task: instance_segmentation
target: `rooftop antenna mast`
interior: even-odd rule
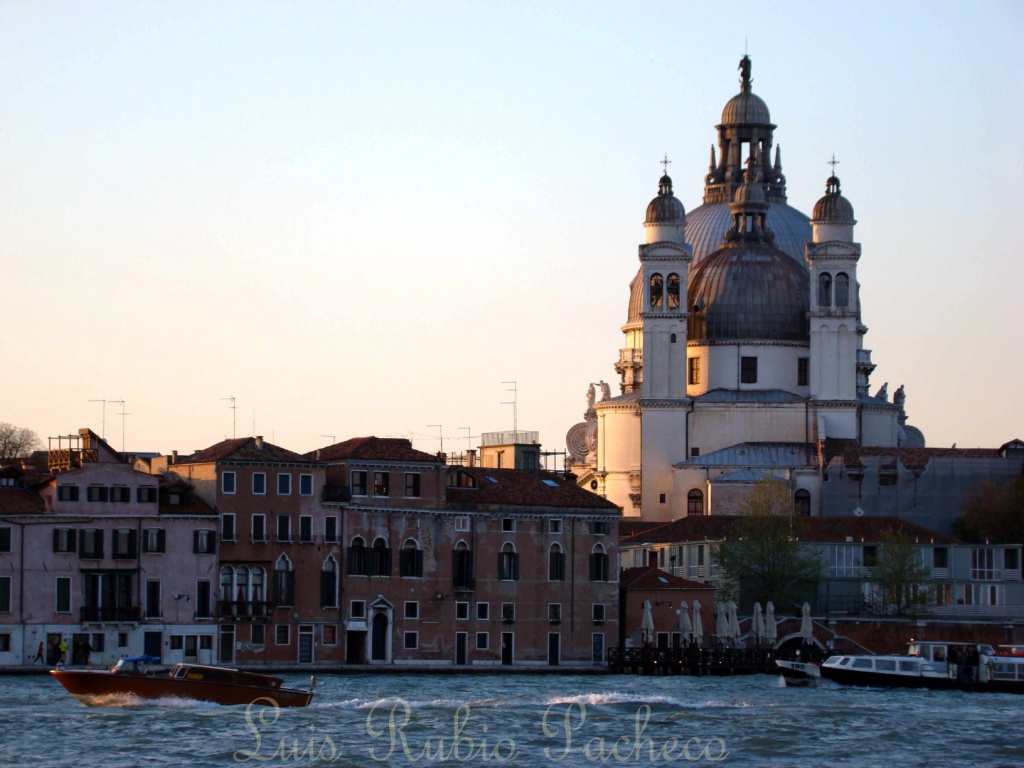
[[[503,381],[502,384],[510,384],[512,385],[508,391],[512,392],[514,396],[513,401],[507,401],[500,404],[509,404],[513,405],[513,436],[514,442],[518,442],[517,409],[517,382],[513,380],[514,381]]]
[[[229,407],[233,412],[233,430],[232,439],[236,438],[236,424],[237,412],[236,399],[233,395],[219,399],[222,401],[230,400],[231,404]]]
[[[88,401],[92,403],[97,402],[102,403],[102,410],[101,433],[100,438],[105,440],[105,406],[107,402],[105,399],[91,399]]]
[[[441,424],[437,424],[435,425],[427,425],[428,428],[433,428],[435,427],[439,429],[440,447],[440,453],[442,454],[444,453],[443,448],[443,429]]]
[[[471,442],[471,427],[459,427],[460,430],[467,430],[466,440],[467,438],[467,451],[472,449]]]
[[[121,412],[115,415],[120,415],[122,418],[122,437],[121,452],[124,453],[125,449],[125,425],[126,417],[132,414],[126,412],[126,401],[122,400],[114,400],[108,401],[114,404],[119,404],[121,407]]]
[[[322,434],[321,437],[323,438],[327,438],[330,440],[330,444],[333,445],[336,441],[336,436],[334,435],[330,435]]]

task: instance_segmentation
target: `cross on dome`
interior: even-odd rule
[[[832,166],[832,171],[831,175],[835,177],[835,166],[841,162],[835,159],[834,152],[831,159],[831,160],[826,163]]]
[[[666,153],[663,160],[659,162],[663,165],[663,173],[667,175],[667,166],[673,162],[669,160]]]

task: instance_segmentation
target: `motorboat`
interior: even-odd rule
[[[787,686],[797,686],[816,685],[821,678],[820,664],[795,660],[789,660],[775,659],[776,667],[785,680]]]
[[[990,645],[940,641],[919,641],[909,643],[907,655],[832,655],[816,669],[800,669],[793,663],[776,661],[788,685],[791,680],[801,680],[804,684],[823,679],[846,685],[893,688],[900,687],[1011,693],[1024,693],[1024,656],[997,654]]]
[[[57,669],[49,671],[74,698],[90,706],[122,704],[126,696],[146,700],[177,698],[228,705],[250,704],[254,703],[280,707],[305,707],[311,703],[315,681],[311,678],[309,691],[285,687],[282,678],[229,668],[183,663],[177,664],[168,672],[157,672],[152,665],[160,662],[158,658],[146,656],[124,657],[108,670],[79,670]]]

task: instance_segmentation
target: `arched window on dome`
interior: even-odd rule
[[[687,512],[688,516],[700,516],[704,514],[704,497],[702,492],[698,489],[692,489],[687,496]]]
[[[850,286],[849,276],[845,273],[841,272],[836,275],[835,284],[835,298],[837,308],[847,308],[849,305],[849,284]]]
[[[678,308],[680,305],[680,280],[678,274],[670,273],[667,279],[667,308]]]
[[[796,491],[794,498],[794,511],[797,516],[810,516],[811,512],[811,500],[809,490],[801,489]]]
[[[832,279],[830,273],[823,273],[819,275],[818,284],[818,305],[821,307],[828,307],[832,306]]]
[[[663,301],[663,280],[662,275],[656,273],[651,276],[650,283],[650,304],[651,308],[658,308],[662,307]]]

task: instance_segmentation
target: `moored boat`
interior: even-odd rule
[[[785,680],[787,686],[814,685],[821,679],[820,665],[816,663],[776,659],[775,663],[779,672]]]
[[[227,705],[251,704],[255,702],[280,707],[304,707],[309,705],[313,697],[312,682],[309,691],[283,687],[283,679],[273,676],[227,668],[192,664],[178,664],[167,673],[155,673],[149,665],[159,660],[144,656],[123,658],[109,670],[77,670],[57,669],[50,672],[74,698],[90,706],[100,706],[117,703],[126,695],[147,700],[173,697]]]

